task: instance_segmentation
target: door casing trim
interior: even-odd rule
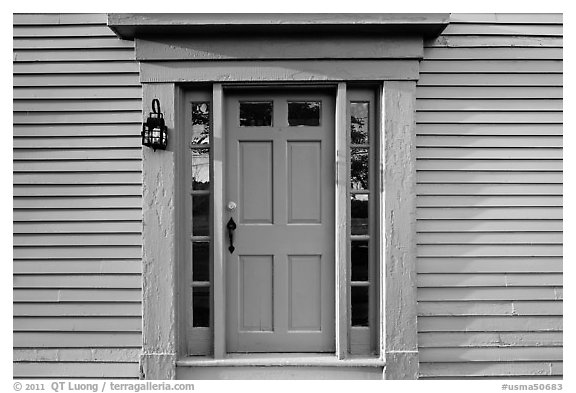
[[[414,81],[383,81],[381,89],[381,105],[382,131],[378,168],[380,203],[384,219],[380,221],[380,269],[382,273],[380,289],[381,320],[381,357],[386,363],[385,378],[390,379],[413,379],[417,377],[418,355],[416,321],[415,164],[415,132],[414,109],[416,85]],[[142,150],[143,168],[143,351],[141,359],[141,378],[172,379],[176,377],[176,360],[185,353],[185,346],[182,342],[182,316],[186,305],[179,301],[178,294],[180,285],[178,272],[182,263],[178,254],[178,234],[181,214],[178,195],[185,191],[178,186],[179,164],[183,150],[178,148],[178,136],[183,127],[179,108],[184,88],[173,83],[143,84],[144,102],[151,102],[151,98],[160,98],[165,114],[165,120],[173,138],[166,151]],[[224,310],[216,306],[224,301],[223,290],[225,283],[214,276],[214,334],[225,337]],[[213,84],[214,140],[218,140],[223,130],[223,103],[224,85]],[[214,204],[223,206],[223,190],[222,177],[214,175]],[[222,253],[224,245],[222,237],[214,236],[214,253]],[[215,357],[223,358],[226,354],[224,346],[215,344]],[[222,156],[224,147],[214,142],[213,155]],[[223,172],[223,162],[214,161],[213,170]],[[222,211],[214,210],[214,220],[222,223]],[[338,88],[342,95],[346,87],[341,81]],[[341,327],[336,334],[347,336]],[[339,346],[339,355],[346,346]],[[216,263],[214,269],[223,269]]]

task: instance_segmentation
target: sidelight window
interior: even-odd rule
[[[375,182],[374,159],[375,155],[374,126],[375,121],[374,108],[374,93],[369,90],[351,89],[348,94],[348,133],[350,166],[349,171],[350,180],[348,189],[349,197],[349,211],[350,223],[349,227],[350,271],[350,319],[349,323],[350,335],[350,354],[370,354],[376,352],[376,299],[377,291],[375,253]]]
[[[193,327],[210,327],[210,276],[209,272],[210,226],[210,165],[209,161],[210,155],[210,102],[191,102],[192,138],[190,145],[192,160],[192,188],[191,192],[192,202],[192,267]]]
[[[188,180],[184,183],[190,196],[184,202],[185,209],[191,213],[191,219],[185,220],[186,236],[185,259],[186,274],[188,278],[185,290],[186,296],[190,301],[191,310],[188,314],[188,350],[189,354],[207,354],[211,352],[212,300],[212,228],[211,183],[212,179],[211,166],[211,154],[212,150],[211,135],[211,105],[210,96],[205,93],[198,92],[190,94],[189,99],[185,104],[187,113],[185,125],[185,142],[188,147],[185,159],[185,175]]]

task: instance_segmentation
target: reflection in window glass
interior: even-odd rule
[[[368,235],[369,231],[368,224],[369,196],[365,194],[351,194],[351,235]]]
[[[209,307],[210,303],[210,288],[206,287],[194,287],[193,290],[193,327],[210,327],[210,311]]]
[[[273,102],[240,102],[240,126],[254,126],[258,127],[265,126],[271,126],[272,124]]]
[[[193,242],[193,281],[209,281],[209,242]]]
[[[321,106],[321,102],[316,101],[307,102],[288,102],[288,122],[289,126],[320,126]]]
[[[351,243],[351,275],[352,281],[369,281],[369,274],[368,270],[369,262],[369,252],[368,241],[354,241],[354,239]]]
[[[208,102],[192,102],[192,144],[209,144],[210,124],[210,107]]]
[[[211,232],[210,217],[210,178],[211,172],[210,168],[211,152],[211,109],[210,100],[200,100],[191,102],[191,132],[189,142],[190,154],[187,172],[188,179],[191,183],[192,235],[190,251],[191,264],[187,266],[187,273],[192,279],[191,293],[187,292],[191,299],[192,327],[197,328],[210,328],[211,293],[210,288],[210,248],[211,242],[209,237]]]
[[[351,287],[351,314],[352,326],[369,326],[369,288],[365,286],[359,287]]]
[[[369,159],[368,148],[352,148],[351,153],[350,160],[351,158],[350,176],[351,188],[355,190],[368,189],[369,169]]]
[[[350,102],[350,116],[351,138],[351,144],[368,144],[369,116],[369,102]]]
[[[209,190],[210,182],[210,167],[209,163],[210,157],[210,148],[196,148],[192,150],[192,190]]]
[[[193,218],[192,223],[192,231],[194,236],[209,236],[209,205],[210,195],[206,194],[200,194],[198,195],[193,195],[192,198]]]

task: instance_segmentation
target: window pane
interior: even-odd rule
[[[369,164],[369,157],[368,148],[351,148],[351,170],[350,174],[351,188],[356,190],[361,189],[368,189],[369,185],[368,181],[369,177]]]
[[[240,102],[240,126],[271,126],[272,124],[273,102]]]
[[[210,186],[210,167],[209,163],[210,153],[210,149],[206,148],[196,148],[192,150],[192,186],[193,190],[208,190]]]
[[[193,327],[210,327],[210,288],[206,287],[194,287],[193,290]]]
[[[364,286],[365,287],[351,287],[351,321],[352,326],[369,326],[369,288]]]
[[[313,101],[309,102],[288,102],[288,122],[289,126],[319,126],[320,124],[321,102],[317,101]]]
[[[351,270],[352,281],[368,281],[369,279],[368,271],[369,261],[369,241],[351,241]]]
[[[369,196],[364,194],[351,194],[351,235],[366,235],[369,233],[368,222],[368,218]]]
[[[210,195],[192,195],[192,202],[193,216],[192,220],[193,226],[192,230],[194,236],[209,236],[209,203]]]
[[[209,242],[193,242],[193,252],[192,256],[193,260],[193,281],[209,281],[209,275],[210,277],[209,268]]]
[[[192,102],[192,144],[209,144],[210,122],[210,107],[208,102]]]
[[[369,102],[350,102],[350,109],[351,141],[352,144],[368,144],[369,120]]]

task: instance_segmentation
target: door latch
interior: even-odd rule
[[[233,244],[233,233],[237,226],[233,219],[231,217],[226,226],[228,231],[229,243],[230,244],[228,248],[229,252],[232,253],[234,252],[235,248]]]

